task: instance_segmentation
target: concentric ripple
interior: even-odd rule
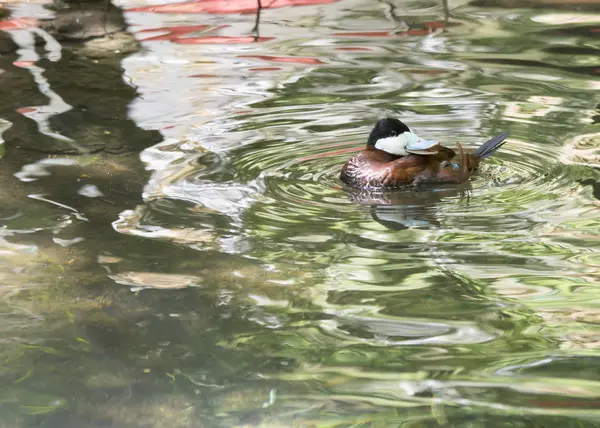
[[[327,143],[303,141],[294,144],[286,143],[269,145],[265,150],[258,150],[248,156],[243,155],[236,159],[236,166],[239,165],[238,174],[242,176],[249,172],[259,172],[255,179],[265,187],[265,195],[291,207],[309,205],[325,209],[343,209],[347,204],[340,189],[339,173],[343,164],[348,157],[360,150],[356,143]]]
[[[319,215],[333,220],[340,217],[336,212],[347,212],[359,209],[356,205],[376,205],[399,206],[430,205],[435,201],[456,209],[465,186],[441,186],[412,189],[399,189],[383,192],[368,192],[346,188],[339,180],[339,173],[346,160],[364,147],[359,141],[367,136],[368,128],[363,133],[347,138],[355,141],[321,141],[317,139],[309,139],[301,141],[262,141],[247,145],[231,154],[236,179],[254,183],[268,200],[276,203],[269,204],[279,218],[296,219],[305,215]],[[513,138],[496,154],[485,162],[480,173],[473,177],[468,188],[472,198],[468,208],[470,216],[526,213],[533,204],[553,204],[557,196],[572,178],[567,168],[556,164],[542,145]],[[475,140],[468,146],[475,148],[479,141]]]

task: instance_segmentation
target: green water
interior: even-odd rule
[[[22,38],[28,30],[10,31],[20,42],[20,53],[0,56],[0,126],[6,127],[0,191],[1,242],[0,253],[0,428],[9,427],[503,427],[600,427],[600,127],[600,14],[593,4],[518,8],[479,6],[450,1],[448,15],[438,1],[387,2],[342,0],[333,3],[266,9],[260,15],[258,41],[254,41],[255,14],[189,13],[130,10],[124,16],[142,47],[99,56],[78,45],[64,47],[59,60]],[[361,148],[377,118],[398,116],[422,136],[471,147],[506,129],[512,136],[468,187],[382,193],[349,192],[338,181],[339,170],[354,148]],[[10,7],[20,18],[48,15],[35,5],[15,4]],[[170,32],[180,27],[181,39],[143,40]],[[149,4],[134,0],[117,4],[127,10]]]

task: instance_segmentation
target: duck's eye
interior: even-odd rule
[[[391,131],[390,134],[393,138],[394,137],[398,134],[394,131]]]

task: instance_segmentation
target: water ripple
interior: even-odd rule
[[[126,197],[111,216],[113,233],[105,233],[92,213],[101,198],[86,198],[79,183],[70,200],[31,191],[38,211],[15,209],[7,191],[3,235],[3,281],[28,283],[30,267],[13,261],[19,257],[34,259],[44,246],[21,237],[42,235],[57,250],[94,252],[81,271],[87,274],[100,265],[103,276],[62,282],[71,257],[48,276],[54,281],[45,293],[12,297],[23,307],[57,306],[63,329],[49,340],[66,342],[63,353],[27,358],[32,349],[17,349],[18,373],[6,377],[13,388],[51,389],[55,382],[80,412],[78,394],[99,382],[96,375],[80,386],[82,374],[115,360],[131,369],[131,385],[121,407],[109,386],[94,391],[94,398],[111,396],[97,412],[102,425],[131,426],[149,420],[148,425],[191,426],[189,421],[169,423],[154,415],[193,413],[199,424],[214,426],[270,425],[391,426],[419,425],[480,426],[569,426],[598,418],[598,266],[598,119],[597,16],[556,4],[553,10],[479,6],[472,2],[451,2],[449,12],[438,4],[344,1],[278,1],[255,15],[255,2],[202,1],[154,5],[122,0],[131,30],[144,48],[119,63],[140,94],[128,108],[139,127],[160,130],[166,139],[139,155],[149,174],[141,199]],[[382,116],[400,117],[419,134],[453,147],[459,142],[470,149],[508,128],[512,137],[467,185],[371,192],[345,188],[338,178],[343,163],[364,146],[372,125]],[[68,158],[43,160],[14,169],[21,185],[38,185],[73,165]],[[174,405],[143,400],[175,389],[186,399]],[[123,414],[146,407],[161,410],[149,418],[123,422]],[[101,303],[74,311],[63,302],[90,301],[88,294]],[[74,354],[80,370],[59,372],[59,364]],[[9,344],[15,310],[6,310],[6,339]],[[62,426],[77,425],[78,419],[60,424],[63,412],[51,421]],[[84,412],[81,420],[97,424],[96,417]],[[32,423],[48,424],[38,414]],[[501,0],[481,3],[508,6]],[[107,196],[111,186],[97,186]]]

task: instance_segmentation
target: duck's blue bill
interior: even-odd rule
[[[409,142],[406,147],[406,151],[410,153],[419,154],[434,154],[438,151],[431,149],[439,145],[439,142],[434,140],[423,140],[419,139],[421,140],[413,141]]]

